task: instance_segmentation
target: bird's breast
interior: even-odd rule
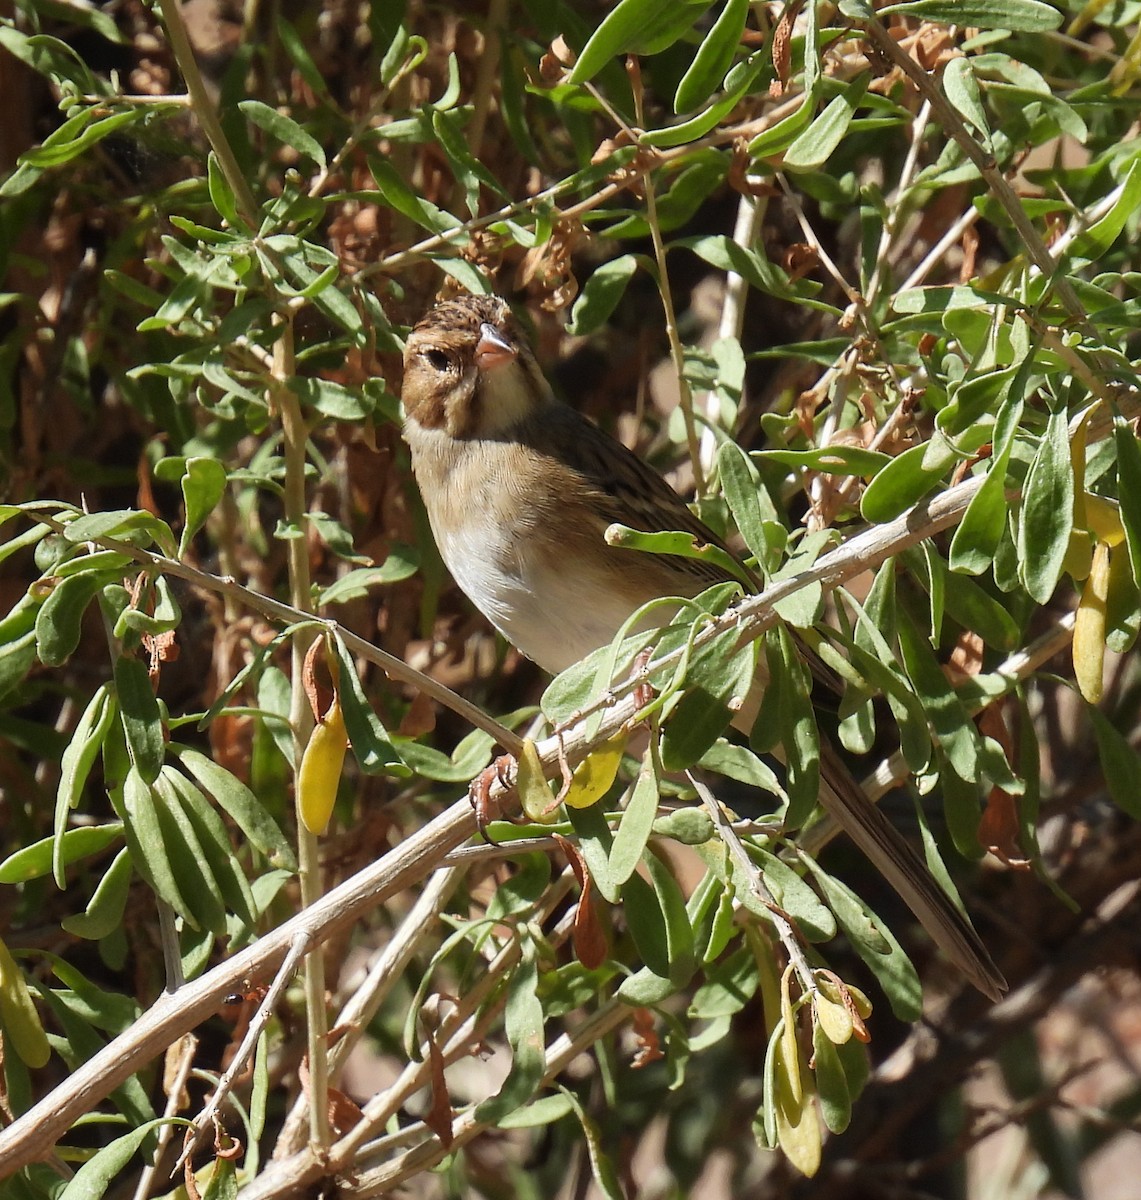
[[[413,464],[435,539],[445,564],[464,593],[505,638],[547,671],[557,673],[611,640],[631,613],[651,595],[640,595],[634,555],[627,570],[614,570],[614,554],[602,540],[601,529],[585,529],[582,522],[565,524],[565,498],[536,487],[537,464],[521,456],[516,443],[489,441],[458,442],[436,431],[410,427],[406,432]]]

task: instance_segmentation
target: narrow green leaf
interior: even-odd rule
[[[766,535],[765,523],[776,515],[770,498],[754,464],[741,448],[732,440],[725,440],[718,449],[717,468],[725,496],[736,525],[748,548],[759,564],[768,565],[772,556]]]
[[[177,798],[205,854],[205,862],[216,883],[221,898],[229,912],[235,914],[251,933],[257,921],[257,907],[244,872],[239,865],[222,820],[199,789],[177,770],[166,766],[162,775]]]
[[[62,918],[61,925],[68,933],[86,940],[99,940],[120,929],[130,889],[130,883],[134,870],[129,849],[124,846],[107,869],[91,897],[84,912]]]
[[[53,868],[54,836],[49,836],[15,851],[0,863],[0,884],[17,884],[49,874]],[[100,852],[123,835],[121,822],[112,822],[104,825],[81,826],[63,833],[61,859],[63,866]]]
[[[36,1069],[45,1066],[50,1058],[51,1048],[23,972],[13,958],[4,942],[0,940],[0,1015],[6,1039],[10,1041],[19,1059],[29,1067]]]
[[[146,667],[139,659],[121,655],[115,660],[114,677],[119,710],[131,763],[146,783],[153,783],[160,771],[164,752],[164,739],[161,715]]]
[[[904,664],[916,694],[939,741],[960,778],[973,783],[978,779],[976,731],[968,713],[951,686],[930,646],[906,611],[899,611],[898,636]]]
[[[400,582],[414,575],[420,566],[419,553],[415,548],[399,544],[393,546],[383,564],[355,569],[342,576],[319,593],[319,605],[325,605],[346,603],[366,598],[374,588]]]
[[[628,880],[640,861],[648,841],[658,809],[659,789],[651,752],[647,750],[637,779],[614,836],[609,855],[609,874],[614,883],[620,886]]]
[[[101,581],[94,573],[87,572],[66,577],[58,582],[40,608],[35,623],[37,655],[45,666],[59,666],[66,662],[78,647],[83,616]]]
[[[674,97],[674,112],[680,114],[695,109],[707,99],[721,83],[728,71],[739,46],[749,12],[749,0],[728,0],[720,14],[698,48],[697,52],[678,85]]]
[[[59,783],[57,789],[54,818],[53,874],[57,885],[62,891],[66,883],[64,876],[64,841],[68,811],[76,807],[95,759],[102,749],[104,740],[116,714],[115,699],[108,684],[103,684],[96,691],[80,718],[61,759]]]
[[[872,477],[893,460],[890,455],[860,447],[840,445],[831,445],[802,451],[777,449],[754,452],[751,456],[754,460],[775,462],[789,467],[815,470],[831,475]]]
[[[291,871],[296,871],[296,863],[292,847],[264,806],[247,786],[228,770],[196,750],[172,742],[170,751],[234,821],[253,846],[275,866]]]
[[[184,556],[194,536],[203,525],[221,500],[226,488],[227,478],[225,467],[214,458],[192,457],[186,460],[184,473],[180,481],[185,509],[185,523],[178,552],[180,558]]]
[[[1062,572],[1073,523],[1074,477],[1070,453],[1067,413],[1062,409],[1052,414],[1026,479],[1018,532],[1019,577],[1030,596],[1040,604],[1046,604],[1054,593]]]
[[[1062,14],[1053,6],[1040,0],[908,0],[908,2],[891,5],[879,11],[878,16],[881,21],[898,14],[924,20],[964,26],[976,26],[982,29],[1003,29],[1022,32],[1042,32],[1056,29],[1062,20]]]
[[[780,708],[778,714],[780,740],[787,766],[787,787],[789,802],[785,820],[793,829],[802,826],[816,806],[819,792],[820,766],[819,734],[811,698],[811,683],[808,671],[786,627],[778,626],[766,635],[765,648],[770,680],[780,678]]]
[[[832,1133],[839,1134],[847,1128],[851,1118],[852,1100],[849,1092],[847,1078],[843,1070],[836,1047],[827,1036],[818,1022],[813,1023],[813,1064],[822,1117],[826,1126]]]
[[[368,775],[387,773],[406,776],[410,773],[389,739],[387,732],[365,694],[350,653],[339,634],[335,634],[333,639],[339,667],[339,692],[345,723],[353,753],[361,770]]]
[[[616,307],[638,267],[637,257],[632,254],[625,254],[600,265],[588,278],[575,302],[567,331],[577,337],[594,331],[607,321]]]
[[[226,905],[216,872],[213,856],[204,845],[176,782],[182,778],[172,767],[164,766],[152,790],[155,810],[164,841],[164,851],[180,884],[180,891],[186,904],[194,915],[196,928],[208,930],[218,935],[226,932]]]
[[[952,106],[976,129],[983,145],[989,149],[991,145],[990,132],[979,86],[972,67],[972,60],[964,55],[950,59],[944,70],[942,80],[943,89]]]
[[[182,878],[188,890],[193,890],[197,869],[180,838],[178,846],[168,845],[166,832],[160,820],[154,790],[133,765],[125,781],[122,794],[125,836],[134,866],[153,892],[168,904],[195,929],[200,928],[197,916],[184,898],[179,883],[179,866],[184,873]],[[172,861],[171,850],[176,850]]]
[[[248,228],[239,216],[234,195],[213,151],[211,149],[207,162],[207,173],[208,189],[212,204],[217,212],[233,230],[244,230]]]
[[[871,75],[866,75],[847,85],[803,131],[798,134],[785,153],[782,165],[792,171],[812,171],[821,167],[838,147],[849,127],[866,90]]]
[[[59,1195],[58,1200],[100,1200],[117,1175],[123,1171],[154,1130],[165,1124],[189,1127],[191,1123],[186,1119],[162,1117],[151,1120],[116,1139],[101,1149],[80,1167]]]
[[[1114,802],[1128,815],[1135,820],[1141,820],[1141,758],[1131,744],[1111,722],[1095,706],[1087,706],[1087,711],[1093,725],[1105,779]]]
[[[1097,259],[1106,252],[1124,229],[1126,224],[1141,207],[1141,162],[1134,161],[1122,185],[1120,194],[1110,210],[1091,227],[1076,238],[1069,248],[1068,257]]]
[[[866,520],[876,524],[885,523],[900,515],[930,492],[956,459],[955,452],[948,447],[936,458],[929,453],[935,446],[930,442],[921,442],[898,455],[879,471],[866,488],[861,503],[861,513]]]
[[[824,942],[835,936],[836,924],[832,913],[824,906],[808,884],[785,862],[760,846],[749,845],[748,850],[751,858],[759,863],[765,884],[778,906],[792,917],[796,925],[810,942]],[[735,867],[738,894],[744,894],[746,881],[737,875]]]
[[[706,0],[696,4],[664,5],[658,0],[622,0],[608,12],[582,49],[568,77],[568,83],[585,84],[601,71],[615,56],[632,52],[659,52],[681,36],[709,6]],[[663,38],[670,39],[662,45]]]
[[[887,925],[847,886],[822,870],[809,856],[801,853],[801,859],[806,863],[842,929],[856,951],[880,983],[897,1018],[908,1023],[916,1022],[922,1014],[922,988],[914,966]]]
[[[238,103],[239,108],[251,122],[273,137],[311,159],[323,170],[327,164],[324,150],[314,137],[291,118],[258,100],[243,100]]]
[[[1006,526],[1009,508],[1006,498],[1006,474],[1014,443],[1014,436],[1020,424],[1023,411],[1023,397],[1008,397],[995,423],[994,440],[995,451],[984,483],[972,499],[951,543],[949,560],[952,571],[978,575],[988,569],[996,554]]]
[[[282,16],[278,16],[275,27],[278,38],[299,73],[316,96],[326,102],[331,101],[328,85],[322,74],[314,62],[300,35],[292,24]]]
[[[584,808],[568,807],[566,811],[579,842],[579,848],[588,871],[603,899],[609,904],[618,904],[622,894],[620,887],[610,874],[610,856],[613,844],[613,834],[599,804]]]
[[[519,1108],[530,1100],[541,1083],[546,1067],[544,1035],[544,1015],[538,987],[539,982],[535,946],[529,938],[522,937],[520,962],[509,978],[504,1015],[505,1030],[512,1053],[512,1064],[509,1074],[497,1094],[477,1107],[475,1119],[493,1124],[501,1117]]]
[[[1115,416],[1114,435],[1117,458],[1118,492],[1122,523],[1125,529],[1129,558],[1132,565],[1134,581],[1141,585],[1141,448],[1130,424],[1120,417]]]

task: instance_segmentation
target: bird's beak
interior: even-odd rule
[[[485,322],[480,325],[480,335],[475,352],[475,360],[478,368],[483,371],[502,366],[514,360],[517,356],[517,350],[493,324]]]

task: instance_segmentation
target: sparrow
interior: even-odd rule
[[[445,565],[471,602],[512,645],[553,675],[612,642],[621,627],[642,604],[665,597],[691,597],[731,576],[710,561],[634,551],[606,542],[606,529],[615,522],[645,532],[682,531],[731,553],[725,542],[702,522],[654,469],[555,395],[506,302],[499,297],[470,295],[438,303],[414,326],[405,344],[402,396],[405,440],[432,531]],[[820,803],[902,897],[943,953],[987,996],[997,1000],[1007,985],[976,933],[902,835],[862,791],[834,749],[822,743]],[[733,721],[747,733],[755,703],[746,705]],[[657,608],[653,620],[668,621],[668,609]]]

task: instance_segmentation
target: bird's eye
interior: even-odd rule
[[[451,361],[448,355],[444,352],[438,349],[429,349],[424,352],[423,356],[431,367],[435,370],[442,373],[448,371],[451,366]]]

